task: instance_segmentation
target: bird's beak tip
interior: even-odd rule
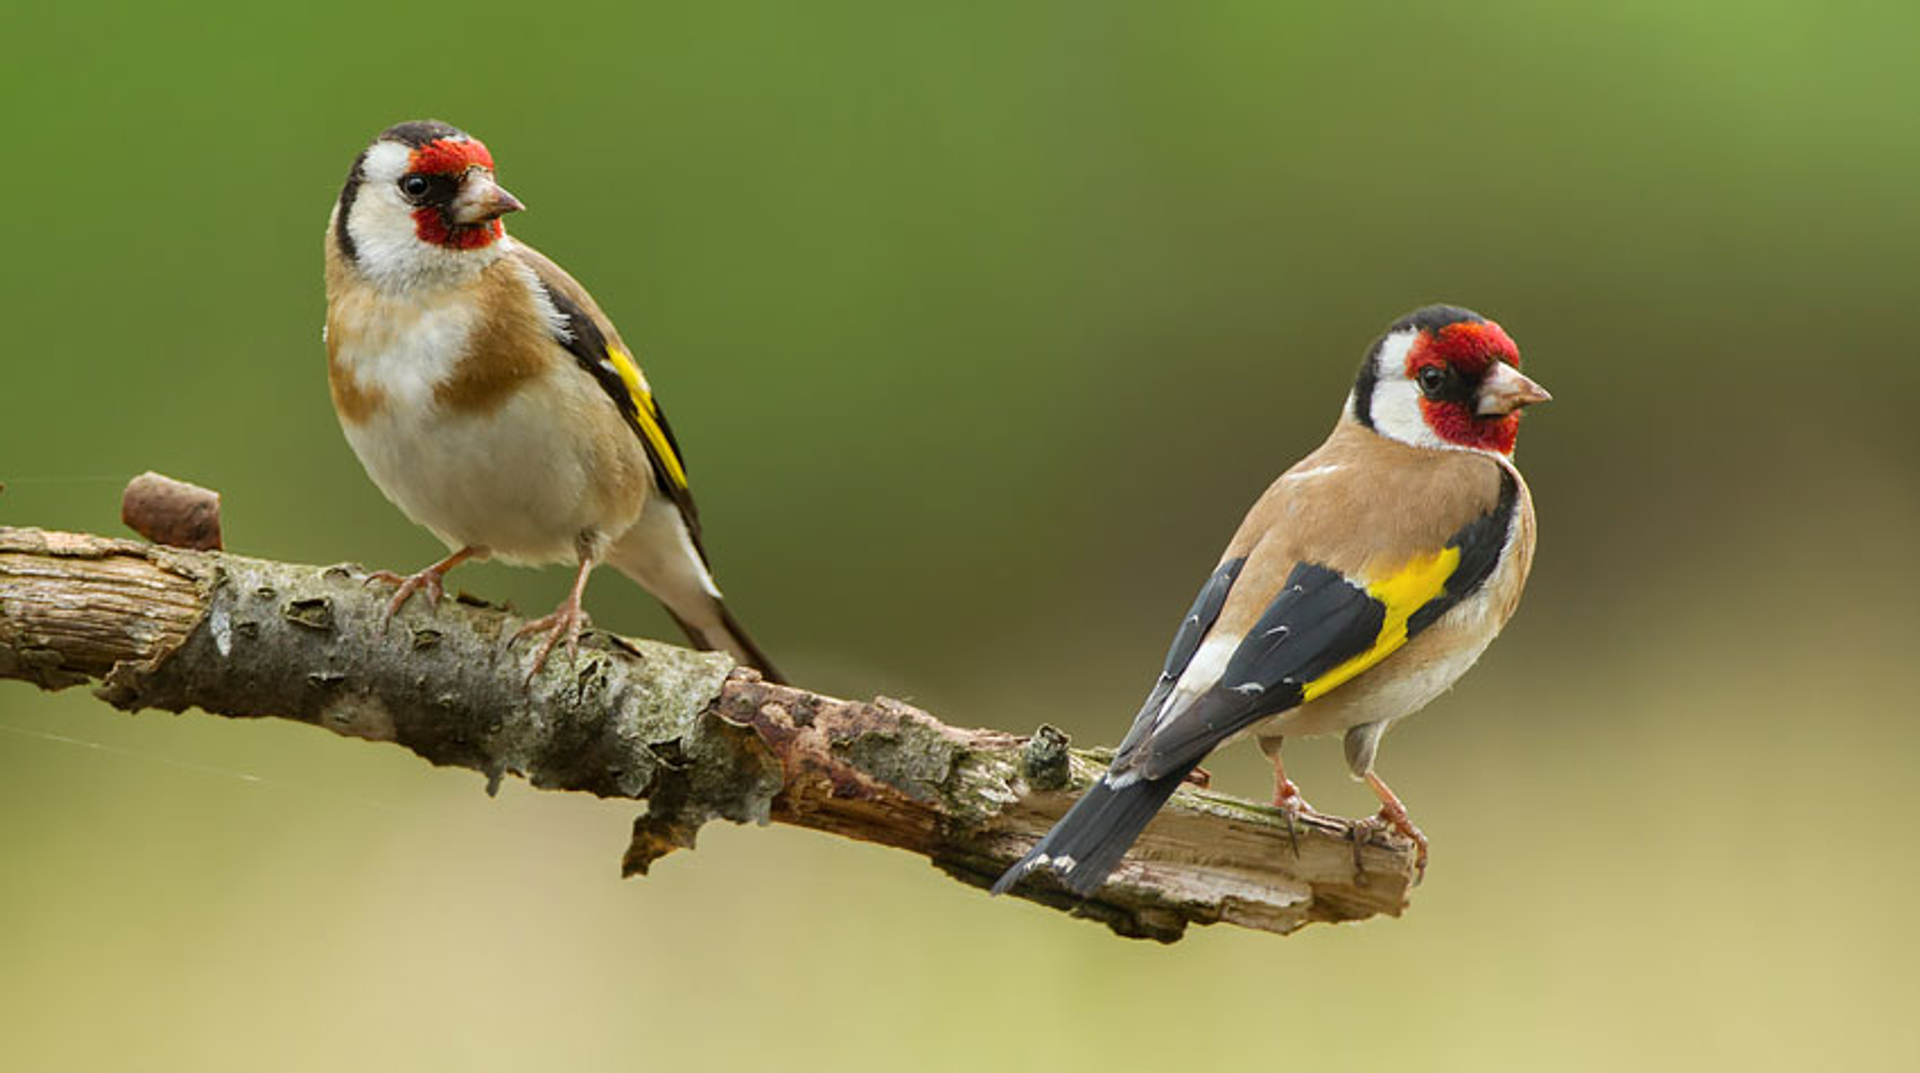
[[[466,187],[452,205],[456,222],[468,225],[478,224],[494,220],[509,213],[522,211],[527,207],[519,199],[495,182],[489,174],[468,178]]]
[[[1503,365],[1487,390],[1482,394],[1477,410],[1481,416],[1504,416],[1530,405],[1552,400],[1552,395],[1543,387],[1510,366]]]

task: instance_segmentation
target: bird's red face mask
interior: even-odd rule
[[[493,172],[493,160],[485,145],[476,139],[447,137],[430,142],[412,151],[408,172],[399,180],[402,193],[416,206],[412,213],[417,237],[424,243],[449,249],[472,250],[485,248],[504,236],[503,214],[525,208],[520,201],[497,184]]]
[[[1516,344],[1499,325],[1491,321],[1460,321],[1419,335],[1406,356],[1406,377],[1419,388],[1421,417],[1436,436],[1453,445],[1510,454],[1516,441],[1522,407],[1551,398],[1546,390],[1519,372],[1520,356]]]

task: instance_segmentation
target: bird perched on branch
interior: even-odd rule
[[[1382,733],[1444,692],[1476,661],[1515,610],[1529,571],[1536,535],[1530,494],[1511,458],[1522,408],[1551,396],[1519,371],[1519,350],[1501,326],[1463,308],[1436,305],[1418,310],[1393,324],[1368,352],[1339,421],[1325,443],[1278,478],[1252,508],[1174,636],[1163,670],[1103,777],[992,889],[1001,894],[1035,869],[1050,869],[1074,892],[1086,897],[1100,887],[1156,812],[1209,752],[1235,737],[1252,732],[1273,764],[1276,806],[1294,813],[1309,810],[1280,763],[1283,738],[1344,732],[1349,769],[1375,791],[1383,807],[1368,825],[1393,828],[1414,841],[1423,871],[1428,842],[1373,766]]]
[[[416,592],[437,605],[445,572],[467,559],[492,557],[527,564],[576,563],[574,586],[554,613],[526,624],[517,635],[542,634],[530,672],[536,674],[557,642],[574,649],[585,620],[580,601],[591,569],[604,560],[659,598],[697,647],[723,650],[777,681],[779,675],[727,610],[709,568],[682,454],[649,383],[611,322],[581,284],[548,258],[506,234],[500,218],[525,206],[496,182],[492,156],[480,140],[438,121],[413,121],[390,127],[356,158],[331,216],[325,242],[329,376],[333,400],[346,437],[373,481],[407,516],[446,542],[452,554],[412,576],[374,575],[399,586],[388,608],[389,619]]]

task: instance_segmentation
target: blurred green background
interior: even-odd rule
[[[287,724],[115,713],[87,697],[0,682],[0,1027],[9,1069],[247,1069],[956,1068],[1915,1068],[1914,778],[1920,455],[1914,322],[1920,9],[1904,4],[1317,5],[897,4],[528,5],[478,0],[455,6],[25,5],[0,17],[7,257],[0,261],[0,523],[115,532],[121,482],[150,467],[222,490],[230,548],[267,557],[416,569],[439,554],[363,477],[325,400],[319,241],[352,156],[388,123],[434,115],[478,133],[529,210],[510,225],[586,281],[640,351],[686,447],[720,577],[737,611],[797,679],[841,695],[900,694],[954,722],[1022,730],[1050,720],[1089,744],[1120,736],[1177,620],[1249,501],[1331,425],[1364,346],[1394,316],[1433,299],[1465,303],[1503,322],[1558,400],[1531,416],[1519,452],[1541,514],[1536,575],[1515,625],[1461,686],[1392,736],[1380,765],[1434,839],[1433,867],[1406,917],[1279,938],[1211,928],[1164,948],[953,884],[913,857],[793,830],[716,827],[644,881],[615,878],[633,806],[482,785],[397,752]],[[1331,742],[1292,748],[1289,767],[1322,809],[1366,811]],[[543,612],[564,592],[566,573],[478,566],[459,586]],[[601,625],[672,637],[645,594],[606,571],[588,593]],[[1214,759],[1217,786],[1264,795],[1263,762],[1245,745]]]

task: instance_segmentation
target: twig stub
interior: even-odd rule
[[[218,492],[149,471],[136,477],[127,485],[122,497],[122,522],[137,533],[156,544],[202,551],[219,550],[223,547],[220,514],[220,497]]]

